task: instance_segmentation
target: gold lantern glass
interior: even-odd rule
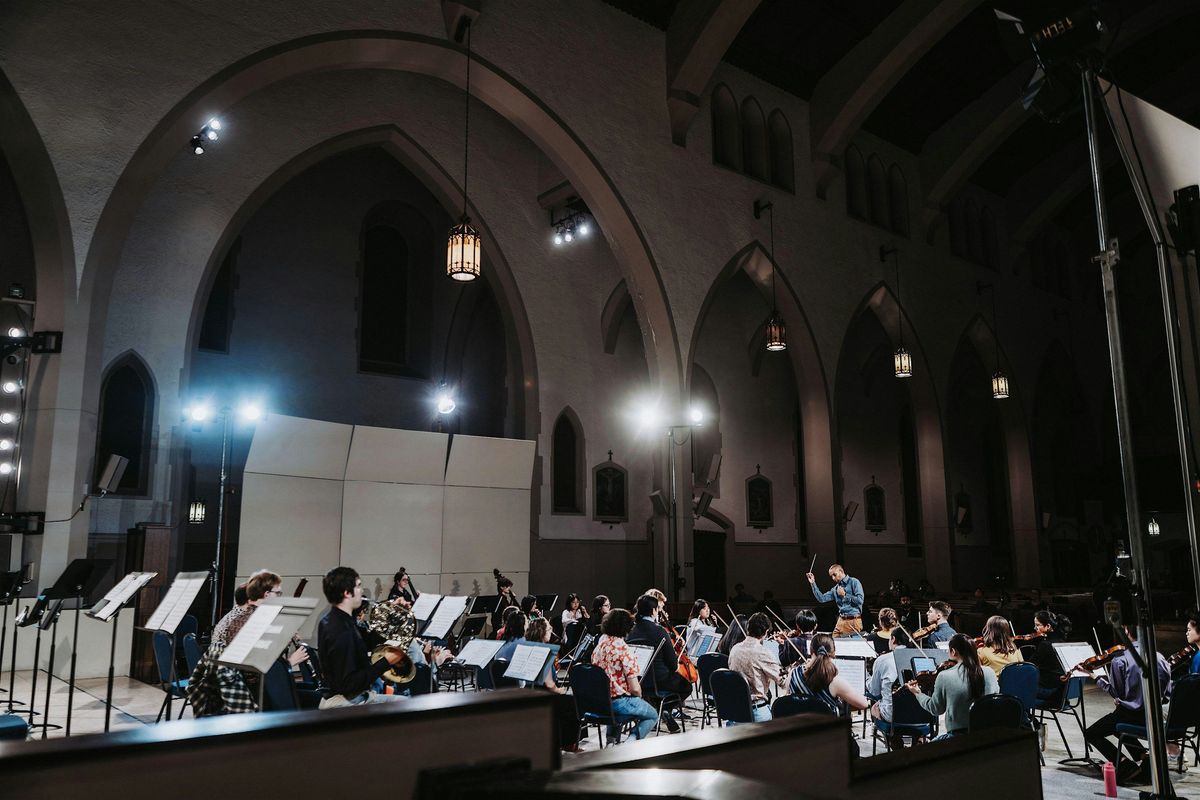
[[[199,524],[204,522],[206,517],[206,504],[202,501],[195,501],[190,504],[188,518],[190,524]]]
[[[912,376],[912,361],[910,353],[902,345],[895,351],[894,358],[894,369],[895,377],[900,378],[908,378]]]
[[[481,271],[480,238],[476,230],[471,226],[469,218],[465,217],[449,232],[447,251],[447,276],[455,280],[466,282],[474,280],[479,277]]]
[[[1007,377],[1001,371],[997,370],[992,377],[992,393],[994,399],[1004,399],[1009,397],[1009,386]]]
[[[777,352],[786,350],[786,329],[784,321],[777,314],[773,314],[767,323],[766,330],[766,350],[773,352]]]

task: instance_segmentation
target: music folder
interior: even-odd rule
[[[293,636],[304,624],[317,605],[317,599],[310,597],[273,597],[262,600],[234,638],[226,647],[217,661],[219,665],[241,669],[246,669],[265,674],[284,650]]]
[[[499,640],[473,639],[464,646],[457,656],[455,660],[465,665],[482,669],[488,665],[506,642]]]
[[[412,605],[411,612],[416,619],[425,622],[431,618],[437,606],[442,599],[442,595],[429,592],[425,592],[420,595]]]
[[[429,639],[445,639],[455,624],[464,613],[470,599],[462,596],[443,596],[431,616],[420,636]]]
[[[144,630],[160,630],[173,635],[197,596],[208,580],[208,571],[178,573],[161,601],[144,626]]]
[[[525,681],[529,683],[537,683],[547,663],[558,650],[558,646],[538,643],[517,644],[503,677]]]
[[[156,576],[158,572],[139,572],[135,571],[128,574],[120,581],[98,602],[85,613],[89,616],[100,621],[108,621],[127,602]]]

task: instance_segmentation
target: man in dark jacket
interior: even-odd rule
[[[678,667],[678,657],[665,629],[657,622],[659,603],[658,599],[650,595],[642,595],[636,602],[637,617],[633,631],[627,637],[627,643],[659,648],[644,683],[644,695],[646,700],[657,706],[661,704],[662,698],[669,695],[676,695],[682,700],[687,698],[692,690],[692,685],[676,671]],[[679,728],[675,720],[669,716],[664,719],[669,731],[676,732]]]

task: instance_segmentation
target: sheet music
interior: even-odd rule
[[[948,651],[949,649],[949,641],[940,641],[935,643],[937,648],[941,650]]]
[[[720,641],[720,635],[713,633],[694,631],[692,635],[689,639],[687,647],[687,654],[693,659],[699,658],[702,655],[715,651]],[[781,653],[783,649],[781,646]]]
[[[144,627],[151,630],[161,630],[173,634],[197,595],[206,582],[208,576],[206,572],[196,572],[194,573],[179,573],[161,602]]]
[[[430,619],[439,601],[442,600],[442,595],[427,592],[420,595],[413,604],[411,611],[416,619],[423,621]]]
[[[864,660],[856,658],[851,659],[835,658],[834,661],[837,667],[839,676],[843,677],[856,691],[863,691],[866,685],[866,668]]]
[[[256,607],[234,639],[227,646],[220,656],[220,661],[231,662],[244,662],[257,646],[263,643],[259,640],[265,635],[269,635],[274,622],[282,610],[282,605],[264,605]]]
[[[847,658],[861,658],[874,659],[879,655],[871,643],[861,638],[838,638],[835,643],[836,654],[838,659]]]
[[[441,639],[446,637],[453,626],[464,613],[470,597],[445,596],[437,607],[424,631],[420,635],[425,638]]]
[[[89,613],[95,618],[106,621],[130,599],[138,591],[159,573],[153,572],[131,572],[115,585]]]
[[[535,683],[538,679],[552,651],[547,648],[528,645],[517,645],[512,656],[508,667],[504,673],[504,677]]]
[[[644,678],[647,672],[655,652],[655,648],[649,646],[633,644],[628,644],[629,647],[637,660],[639,671],[639,679]]]
[[[463,647],[456,658],[461,663],[479,668],[484,668],[492,661],[496,654],[503,646],[505,642],[498,640],[473,639]]]
[[[1064,673],[1083,661],[1096,655],[1096,651],[1090,644],[1082,642],[1054,642],[1052,644],[1058,657]],[[1075,670],[1071,673],[1071,677],[1087,677],[1087,673],[1080,670]],[[1094,669],[1095,676],[1108,675],[1104,667]]]

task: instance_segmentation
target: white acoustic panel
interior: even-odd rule
[[[341,562],[362,572],[368,569],[371,573],[394,572],[401,566],[416,574],[435,574],[441,572],[443,486],[346,481],[344,485],[342,523]]]
[[[496,594],[496,582],[493,574],[489,571],[485,573],[447,573],[442,575],[440,593],[453,596],[492,595]],[[514,592],[518,598],[528,592],[528,572],[506,571],[501,568],[501,572],[512,580],[514,584]]]
[[[267,415],[257,423],[245,468],[246,473],[259,473],[339,480],[344,478],[353,427],[349,425],[278,415]]]
[[[509,570],[527,573],[529,569],[530,503],[529,490],[446,486],[445,491],[443,526],[442,573],[469,572],[490,573],[494,567],[507,575]]]
[[[450,436],[441,433],[360,426],[355,426],[345,480],[434,485],[442,485],[446,464],[446,451]]]
[[[237,574],[247,574],[265,568],[282,575],[322,575],[338,563],[340,552],[341,511],[343,483],[339,480],[323,480],[311,478],[248,473],[244,476]]]
[[[373,601],[387,600],[392,587],[395,569],[386,573],[374,574],[360,574],[365,597],[369,598]],[[410,574],[410,583],[415,585],[419,592],[431,592],[440,594],[439,586],[440,576],[436,574]],[[377,568],[391,565],[380,562],[371,566]]]
[[[522,440],[456,435],[451,443],[445,481],[447,486],[466,486],[529,490],[531,486],[535,444],[534,440]]]

